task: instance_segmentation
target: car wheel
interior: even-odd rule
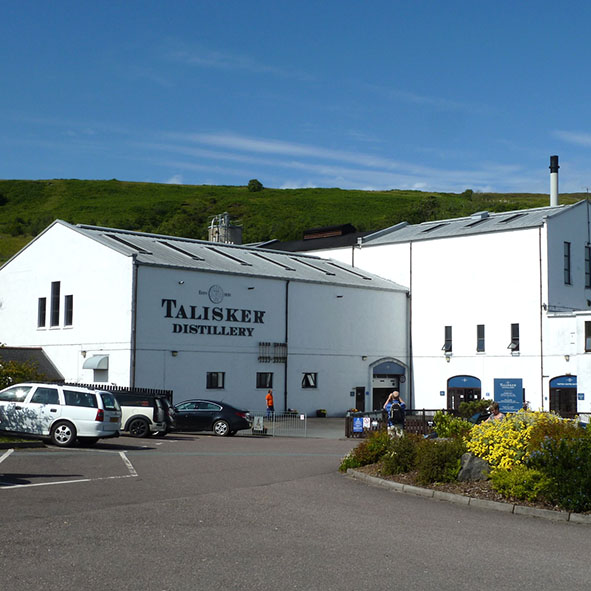
[[[150,427],[148,422],[145,419],[137,418],[131,421],[128,426],[128,430],[130,435],[137,438],[148,437],[150,434]]]
[[[50,439],[53,444],[60,447],[70,447],[75,443],[77,435],[76,429],[73,424],[67,421],[58,421],[51,429]]]
[[[229,425],[226,421],[222,420],[217,420],[213,425],[213,430],[216,436],[228,436],[230,433],[230,429]]]

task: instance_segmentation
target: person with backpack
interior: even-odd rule
[[[398,391],[393,391],[388,397],[384,405],[384,409],[388,412],[388,431],[391,436],[402,437],[404,430],[405,414],[406,406]]]

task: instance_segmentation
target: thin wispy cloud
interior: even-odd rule
[[[261,62],[246,54],[233,54],[216,50],[200,49],[192,50],[177,50],[169,53],[169,58],[175,61],[191,66],[233,71],[241,71],[269,75],[277,77],[289,79],[312,80],[312,76],[307,73],[288,67],[281,67]]]
[[[221,161],[234,162],[240,166],[243,174],[248,174],[249,169],[262,172],[271,169],[299,171],[289,177],[299,179],[300,186],[343,186],[369,189],[402,188],[461,191],[467,188],[487,191],[501,180],[520,179],[524,175],[520,166],[483,162],[471,169],[434,168],[415,163],[395,161],[362,153],[353,153],[316,146],[271,139],[247,137],[229,133],[188,134],[166,133],[169,143],[144,144],[144,148],[183,155],[188,161],[174,160],[176,170],[206,170],[208,160],[218,166]],[[279,186],[295,186],[296,180],[282,181]]]
[[[439,96],[436,94],[425,94],[402,88],[389,88],[381,85],[373,84],[366,84],[365,86],[372,94],[381,96],[389,100],[399,101],[404,103],[427,107],[440,111],[461,111],[474,114],[482,114],[491,111],[491,106],[483,104],[477,104],[460,100],[450,99]]]
[[[569,143],[582,146],[591,146],[591,133],[583,132],[572,132],[560,130],[556,130],[552,133],[555,137]]]

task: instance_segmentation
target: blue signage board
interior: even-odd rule
[[[513,413],[519,411],[523,406],[524,399],[523,392],[522,379],[494,379],[494,399],[499,405],[500,411],[503,413]]]
[[[363,417],[353,417],[353,432],[355,433],[359,433],[363,432]]]
[[[584,400],[585,398],[585,397],[584,393],[580,392],[578,392],[577,397],[578,395],[578,400]]]

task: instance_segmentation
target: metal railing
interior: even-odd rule
[[[251,430],[247,430],[237,432],[243,435],[265,435],[274,437],[278,436],[307,437],[307,415],[303,413],[293,412],[273,412],[268,415],[266,411],[249,411],[253,418],[253,422]]]
[[[345,437],[365,438],[371,432],[386,428],[388,419],[386,410],[375,410],[377,411],[347,413],[345,420]],[[433,432],[433,419],[435,412],[442,409],[410,409],[405,412],[405,420],[404,431],[408,433],[414,433],[422,435],[426,435]]]

